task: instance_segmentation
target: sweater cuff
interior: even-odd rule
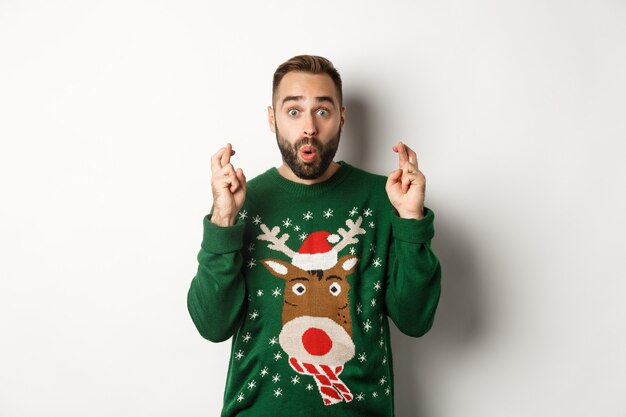
[[[201,246],[206,252],[218,254],[224,254],[237,251],[242,249],[245,224],[243,221],[237,220],[236,224],[232,226],[222,227],[214,224],[210,221],[211,217],[211,213],[203,219],[204,229],[203,238]]]
[[[400,218],[395,210],[392,217],[392,234],[393,238],[410,243],[428,243],[434,236],[434,212],[424,206],[424,212],[425,216],[420,220],[414,219],[406,219]]]

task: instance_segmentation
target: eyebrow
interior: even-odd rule
[[[332,104],[335,108],[335,102],[331,96],[317,96],[319,97],[315,97],[316,102],[320,103],[321,102],[328,102]],[[286,96],[282,101],[283,106],[286,102],[291,101],[299,101],[304,99],[304,97],[302,96]]]
[[[293,278],[289,280],[289,282],[298,281],[307,281],[305,282],[311,281],[308,278],[304,277],[295,277],[297,278]]]

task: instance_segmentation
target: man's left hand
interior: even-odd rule
[[[386,190],[390,201],[397,211],[401,218],[407,218],[420,219],[424,217],[425,182],[426,182],[424,175],[419,171],[418,166],[416,153],[403,143],[399,142],[392,150],[399,155],[399,169],[391,172],[387,179]]]

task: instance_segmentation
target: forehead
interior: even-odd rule
[[[276,95],[276,103],[279,105],[284,97],[293,96],[301,96],[305,101],[319,97],[331,97],[338,103],[339,99],[336,87],[331,77],[326,74],[315,74],[293,71],[286,74],[282,79],[278,87]]]

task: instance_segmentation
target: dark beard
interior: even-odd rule
[[[285,138],[281,136],[277,126],[275,127],[277,143],[284,161],[298,178],[308,180],[317,179],[325,173],[333,159],[337,151],[341,133],[339,129],[337,133],[325,146],[316,138],[304,138],[300,139],[292,146]],[[319,157],[316,161],[309,163],[302,162],[298,157],[298,152],[303,145],[310,145],[316,148]]]

